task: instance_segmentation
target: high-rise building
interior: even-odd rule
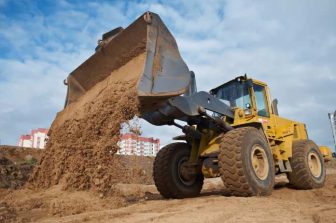
[[[118,145],[120,148],[117,154],[126,155],[149,156],[156,156],[156,155],[160,148],[160,140],[158,139],[143,137],[140,136],[132,133],[127,133],[122,135],[120,141],[119,139]]]
[[[332,131],[333,135],[334,142],[335,152],[336,150],[336,110],[334,113],[330,113],[328,114],[331,124]]]
[[[25,135],[21,135],[19,139],[18,146],[23,147],[28,147],[32,148],[43,149],[45,146],[47,141],[48,135],[47,137],[48,129],[43,128],[40,128],[32,130],[30,136],[29,134]]]

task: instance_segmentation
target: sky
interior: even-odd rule
[[[175,37],[181,54],[190,69],[195,72],[198,90],[208,90],[245,73],[250,77],[267,82],[271,90],[272,97],[279,100],[278,110],[281,116],[306,123],[309,135],[317,144],[334,147],[330,124],[327,114],[336,110],[336,0],[295,0],[273,1],[236,0],[220,1],[187,0],[177,1],[124,1],[16,0],[0,0],[0,144],[16,145],[19,135],[29,133],[31,129],[42,127],[48,128],[58,111],[63,109],[66,91],[63,81],[71,71],[93,54],[98,40],[102,34],[118,26],[126,27],[145,11],[157,12]],[[173,136],[181,134],[180,130],[173,127],[164,126],[158,127],[143,122],[143,135],[161,138],[161,144],[168,144]]]

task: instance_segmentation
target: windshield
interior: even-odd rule
[[[247,84],[244,82],[232,81],[234,82],[229,83],[218,89],[216,89],[215,96],[232,108],[237,107],[241,107],[239,108],[245,109],[249,108],[250,105],[251,107],[251,101],[249,92]]]

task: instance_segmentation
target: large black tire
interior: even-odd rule
[[[221,177],[227,189],[235,196],[243,196],[270,195],[273,189],[274,183],[275,170],[272,153],[264,136],[258,129],[251,127],[241,127],[228,132],[222,136],[222,141],[220,145],[219,164]]]
[[[161,195],[166,198],[181,198],[194,197],[200,194],[203,185],[203,181],[204,177],[201,173],[197,175],[191,180],[187,180],[182,177],[180,171],[180,165],[184,162],[189,160],[191,148],[185,143],[172,143],[162,148],[158,153],[154,161],[153,178],[156,186]]]
[[[313,141],[309,140],[299,140],[293,142],[292,148],[293,152],[292,157],[290,160],[292,171],[288,175],[289,182],[291,186],[297,189],[310,189],[323,187],[325,182],[326,174],[326,170],[324,165],[324,161],[323,157],[320,152],[319,148]]]

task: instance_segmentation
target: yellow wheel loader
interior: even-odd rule
[[[140,106],[141,117],[154,125],[173,125],[182,130],[183,134],[174,138],[177,142],[167,145],[161,149],[155,158],[153,176],[156,187],[164,198],[181,198],[197,196],[201,191],[204,178],[221,177],[226,187],[232,195],[240,196],[268,195],[272,192],[275,174],[286,173],[290,184],[297,189],[307,189],[318,188],[324,185],[326,175],[323,157],[317,145],[308,138],[306,126],[302,123],[283,118],[278,115],[277,100],[271,101],[269,89],[266,83],[245,76],[240,76],[207,92],[197,91],[194,73],[187,66],[181,57],[174,38],[157,14],[146,12],[125,29],[120,27],[104,34],[92,56],[71,73],[65,82],[68,86],[68,92],[65,106],[69,105],[99,82],[110,76],[112,71],[120,68],[131,61],[134,56],[145,54],[145,64],[128,71],[130,76],[137,75],[137,93]]]

